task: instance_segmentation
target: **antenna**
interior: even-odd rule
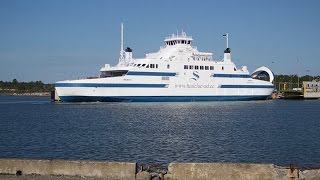
[[[121,62],[124,58],[124,53],[123,46],[124,42],[123,27],[123,23],[121,23],[121,40],[120,55],[119,62]]]

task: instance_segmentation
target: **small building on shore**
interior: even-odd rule
[[[320,82],[318,81],[304,81],[303,84],[303,94],[305,99],[319,99],[320,97]]]

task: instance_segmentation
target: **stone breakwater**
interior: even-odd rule
[[[139,166],[134,162],[117,162],[95,161],[85,161],[55,160],[42,160],[20,159],[0,159],[0,179],[15,179],[15,177],[24,176],[24,179],[80,179],[84,178],[91,179],[128,179],[132,180],[137,179],[155,179],[178,180],[195,180],[199,179],[204,180],[208,179],[212,180],[217,179],[236,179],[240,180],[261,179],[278,179],[282,180],[289,179],[320,179],[320,168],[308,169],[297,168],[292,165],[289,167],[281,167],[270,164],[229,163],[182,163],[176,162],[170,163],[167,169],[159,169],[148,166]]]

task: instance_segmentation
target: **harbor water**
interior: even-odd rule
[[[64,159],[100,160],[117,161],[132,161],[144,164],[151,164],[156,163],[164,165],[174,161],[183,162],[226,162],[259,163],[271,163],[288,166],[291,162],[299,166],[320,166],[320,100],[279,100],[257,101],[162,103],[51,103],[49,97],[5,96],[0,96],[0,158]]]

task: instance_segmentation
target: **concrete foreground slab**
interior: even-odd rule
[[[296,168],[292,166],[288,167],[282,167],[271,164],[234,163],[186,163],[176,162],[170,163],[167,170],[155,170],[151,168],[137,168],[137,163],[133,162],[117,162],[95,161],[80,161],[58,160],[44,160],[22,159],[0,159],[0,180],[86,180],[101,180],[105,179],[118,180],[126,179],[135,180],[151,179],[180,180],[213,180],[218,179],[231,180],[253,180],[257,179],[262,180],[288,180],[286,179],[320,180],[320,168],[312,168],[308,169]]]

